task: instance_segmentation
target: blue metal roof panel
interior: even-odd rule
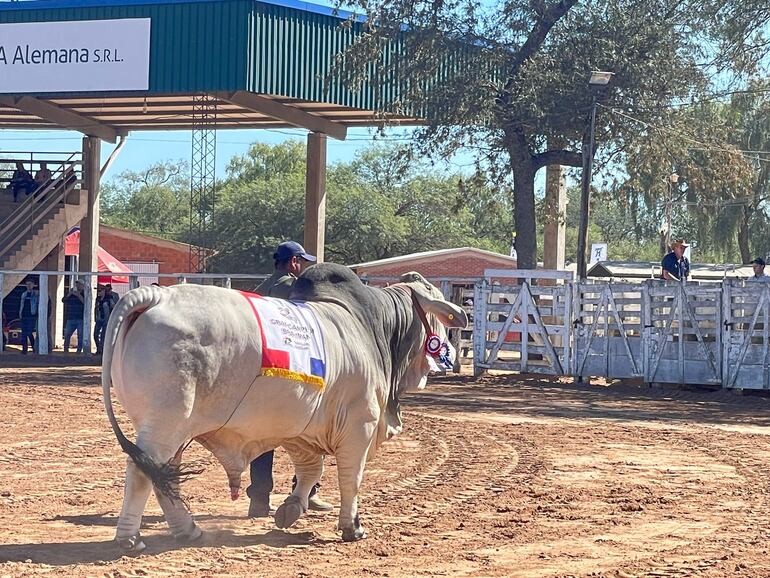
[[[168,4],[201,3],[221,3],[233,0],[10,0],[0,0],[0,10],[29,10],[96,7],[111,6],[130,6]],[[256,0],[260,2],[300,10],[305,12],[337,17],[343,19],[349,19],[353,13],[348,11],[335,9],[331,7],[298,0]]]

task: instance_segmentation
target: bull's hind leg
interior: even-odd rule
[[[141,540],[139,532],[144,509],[152,487],[150,479],[128,457],[127,464],[123,506],[118,520],[115,540],[121,549],[133,552],[139,552],[145,549],[145,545]]]
[[[123,506],[118,521],[115,541],[122,549],[132,552],[139,552],[146,548],[140,537],[140,529],[142,517],[152,486],[151,480],[143,473],[129,457],[126,472],[126,481]],[[136,445],[140,448],[158,464],[163,464],[172,458],[181,444],[170,446],[161,446],[147,441],[147,437],[141,433],[137,437]]]
[[[154,488],[155,494],[159,504],[163,511],[166,520],[172,533],[177,540],[181,542],[189,542],[198,539],[202,534],[185,504],[179,499],[173,500],[159,491],[155,486]],[[181,447],[172,460],[171,463],[177,466],[181,465],[182,451]],[[177,481],[174,485],[178,491],[179,484]]]
[[[276,511],[275,516],[275,522],[278,528],[287,528],[294,524],[308,509],[308,497],[314,485],[320,480],[323,473],[323,456],[308,448],[301,448],[297,446],[285,446],[294,464],[297,483],[293,491]]]

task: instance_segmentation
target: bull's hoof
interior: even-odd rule
[[[199,539],[203,534],[199,527],[192,521],[192,527],[188,531],[174,535],[176,540],[181,543],[190,543],[195,541]]]
[[[352,542],[364,539],[367,536],[365,531],[362,526],[354,528],[347,528],[342,530],[342,540],[346,542]]]
[[[298,496],[290,495],[278,509],[276,510],[274,518],[277,527],[282,529],[292,526],[301,516],[305,512]]]
[[[136,535],[126,538],[115,538],[115,542],[122,551],[127,554],[137,554],[143,551],[146,547],[145,543],[141,539],[138,533]]]

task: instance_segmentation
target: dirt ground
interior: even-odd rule
[[[46,369],[0,369],[0,576],[302,576],[424,576],[761,577],[770,576],[767,465],[770,461],[770,402],[763,398],[714,393],[643,389],[629,386],[581,386],[499,376],[473,382],[468,378],[432,383],[427,391],[405,400],[405,434],[385,446],[367,470],[360,505],[369,539],[353,544],[342,543],[335,528],[336,514],[310,514],[287,532],[278,530],[268,520],[246,520],[247,499],[231,502],[224,470],[199,446],[193,444],[185,458],[207,461],[206,471],[183,488],[205,536],[196,545],[179,547],[168,533],[157,504],[151,496],[142,532],[148,548],[140,557],[122,556],[111,542],[122,497],[124,461],[104,414],[97,368],[59,367]],[[290,486],[290,468],[285,454],[277,451],[275,504],[280,503]],[[321,495],[335,503],[338,499],[335,462],[329,458]]]

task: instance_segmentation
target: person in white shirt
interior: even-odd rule
[[[756,258],[751,262],[754,271],[754,275],[747,281],[752,282],[766,283],[770,282],[770,276],[766,275],[764,271],[766,264],[765,260],[761,258]]]

